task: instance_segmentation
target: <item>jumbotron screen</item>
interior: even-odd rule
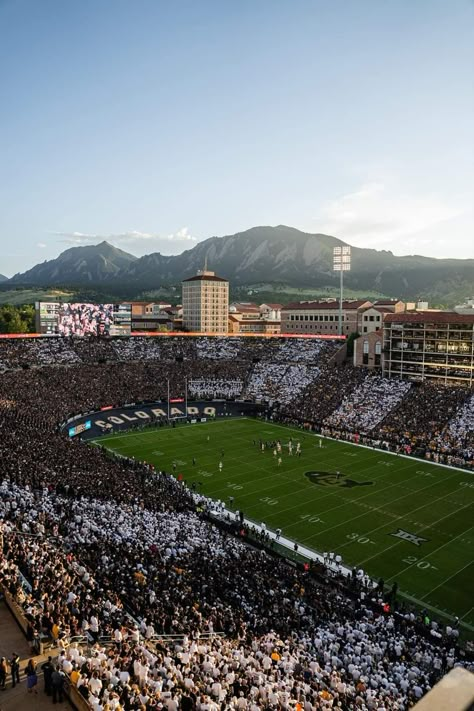
[[[104,304],[57,302],[37,302],[38,332],[46,335],[75,336],[115,336],[119,335],[128,336],[131,331],[131,304]]]

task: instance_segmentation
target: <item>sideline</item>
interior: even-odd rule
[[[264,532],[275,542],[282,547],[290,551],[295,552],[295,542],[298,546],[297,553],[303,557],[323,564],[326,568],[335,573],[341,573],[346,577],[350,577],[353,569],[343,564],[339,565],[331,558],[328,563],[322,554],[297,542],[282,535],[278,539],[275,532],[267,528],[264,530],[259,524],[252,520],[244,517],[244,523],[248,528],[252,527],[259,532]],[[397,594],[415,604],[421,609],[425,608],[434,612],[440,617],[451,621],[455,621],[455,615],[434,606],[406,593],[399,589]],[[229,519],[238,524],[240,520],[236,512],[224,507],[223,513],[211,512],[212,516],[224,522]],[[462,617],[458,625],[474,633],[474,626],[466,622],[462,622]],[[377,582],[372,578],[370,578],[372,589],[377,588]],[[353,566],[357,571],[360,566]]]
[[[366,449],[375,453],[390,455],[394,457],[406,459],[413,464],[417,462],[435,467],[443,467],[459,474],[474,474],[468,470],[423,459],[410,455],[400,454],[377,447],[357,443],[323,435],[317,432],[304,430],[293,425],[287,425],[263,419],[244,416],[224,417],[197,423],[192,426],[204,425],[210,425],[231,420],[257,422],[270,427],[277,427],[286,431],[293,431],[301,436],[310,435],[314,438]],[[347,577],[352,575],[352,568],[342,564],[338,565],[333,561],[325,562],[324,556],[319,552],[282,535],[277,541],[275,531],[264,529],[270,538],[283,548],[295,552],[295,542],[298,546],[297,553],[308,560],[312,560],[322,563],[330,570],[341,573]],[[397,593],[402,597],[414,603],[421,609],[425,608],[434,612],[442,618],[453,621],[456,616],[400,590]],[[162,428],[152,427],[147,431],[135,430],[122,433],[118,432],[112,435],[89,440],[89,443],[94,444],[123,437],[130,437],[147,434],[154,434]],[[237,514],[224,506],[223,521],[227,517],[234,522],[238,521]],[[262,528],[257,522],[244,517],[244,523],[260,532]],[[460,626],[474,633],[474,626],[460,619]],[[372,588],[377,587],[377,583],[370,577]],[[214,511],[212,515],[218,518],[222,517]],[[209,501],[215,503],[214,499],[207,497]],[[361,566],[355,565],[357,571]],[[164,434],[167,429],[163,429]],[[339,554],[334,552],[334,556]]]
[[[325,435],[312,431],[302,430],[292,425],[284,425],[279,423],[275,423],[271,421],[266,421],[271,424],[271,425],[285,429],[290,429],[327,440],[342,444],[346,444],[355,447],[364,448],[374,452],[378,452],[400,458],[404,458],[416,463],[416,461],[433,466],[442,467],[464,474],[474,475],[474,471],[467,469],[436,462],[432,460],[425,459],[411,455],[403,454],[399,454],[379,447],[366,445],[353,442],[343,439],[339,439]],[[244,419],[251,419],[247,417]]]
[[[224,418],[216,418],[212,421],[194,423],[193,426],[208,425],[238,419],[239,421],[246,420],[254,422],[260,422],[267,425],[280,428],[287,431],[292,430],[301,434],[313,436],[313,437],[351,446],[357,448],[363,448],[373,452],[378,452],[398,458],[403,458],[413,462],[418,462],[432,466],[445,468],[460,473],[467,474],[473,476],[474,472],[468,469],[457,467],[410,455],[398,453],[378,447],[361,444],[342,439],[331,437],[317,432],[301,429],[294,425],[286,425],[268,420],[237,415]],[[104,436],[84,441],[88,443],[96,444],[121,437],[128,437],[139,434],[151,434],[162,428],[149,426],[142,429],[150,431],[137,430],[118,432],[108,436]]]

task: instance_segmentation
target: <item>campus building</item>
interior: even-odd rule
[[[429,379],[447,384],[464,384],[472,387],[474,380],[473,376],[474,366],[474,314],[460,314],[453,312],[434,312],[426,311],[411,313],[393,313],[385,315],[383,326],[384,337],[383,372],[385,376],[417,380]]]
[[[383,363],[383,329],[379,328],[368,333],[365,333],[358,338],[354,340],[353,364],[357,367],[365,367],[369,369],[382,369]]]
[[[271,304],[264,304],[259,306],[254,303],[241,303],[235,302],[229,306],[229,333],[236,334],[244,334],[246,333],[268,335],[276,335],[280,333],[281,320],[280,315],[281,305]]]
[[[295,302],[283,307],[281,311],[281,334],[310,334],[335,335],[339,334],[339,301],[334,300],[315,302]],[[364,311],[372,306],[371,301],[353,300],[343,301],[342,316],[342,334],[346,336],[358,332],[362,322],[361,318]],[[374,330],[380,327],[381,323],[380,317],[378,321],[366,321],[366,327],[372,324]]]
[[[173,330],[173,320],[168,310],[171,309],[171,304],[164,302],[154,302],[136,301],[131,303],[132,325],[132,331],[155,332],[162,330]]]
[[[228,281],[216,275],[213,271],[203,270],[196,275],[183,281],[182,286],[183,328],[187,331],[206,333],[228,333],[229,293],[229,285]]]

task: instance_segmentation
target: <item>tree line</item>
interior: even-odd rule
[[[30,333],[35,332],[35,309],[33,305],[14,305],[6,304],[0,306],[0,333],[4,334],[23,333]]]

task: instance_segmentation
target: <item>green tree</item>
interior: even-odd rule
[[[352,359],[354,351],[354,341],[361,335],[357,332],[349,334],[349,335],[347,339],[347,358],[348,358]]]
[[[30,306],[22,306],[4,305],[0,307],[0,333],[8,334],[33,332],[34,328],[34,307]]]

